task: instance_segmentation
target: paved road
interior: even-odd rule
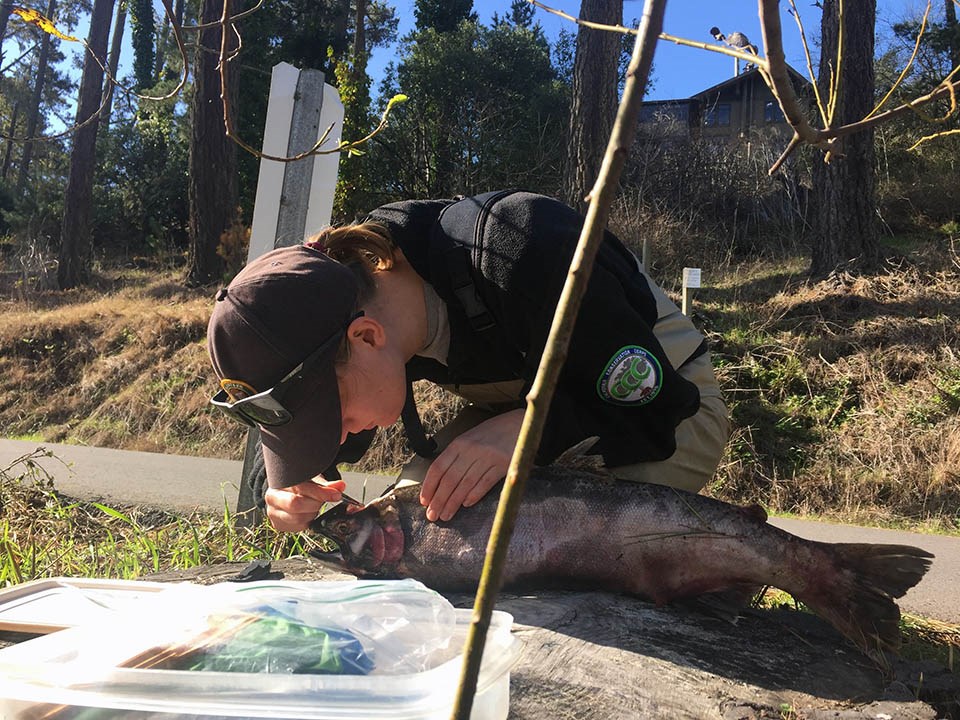
[[[54,457],[39,458],[38,463],[53,476],[57,489],[70,496],[119,504],[145,504],[187,511],[198,508],[222,511],[225,503],[235,510],[241,462],[233,461],[65,445],[45,444]],[[937,556],[923,580],[900,601],[901,608],[907,612],[960,625],[960,538],[920,534],[783,518],[772,518],[773,524],[801,537],[830,542],[865,542],[916,545]],[[347,474],[348,490],[357,498],[374,497],[389,479],[373,475]],[[0,439],[0,470],[38,448],[35,442]],[[16,477],[24,472],[21,465],[7,473]]]

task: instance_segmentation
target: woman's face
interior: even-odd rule
[[[406,394],[405,363],[386,343],[378,342],[375,333],[358,333],[347,337],[351,342],[349,360],[336,366],[341,406],[341,445],[345,440],[348,432],[352,434],[377,427],[387,427],[395,423],[399,417],[404,404]]]

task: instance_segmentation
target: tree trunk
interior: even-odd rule
[[[563,195],[567,203],[585,213],[589,204],[585,199],[596,179],[613,125],[617,108],[617,73],[621,42],[620,35],[611,32],[595,30],[581,26],[578,31],[572,88],[571,108],[563,186]],[[582,0],[580,19],[612,25],[622,23],[623,0]]]
[[[105,61],[114,0],[95,0],[91,14],[87,53],[85,57],[76,117],[76,122],[79,126],[74,135],[69,174],[64,199],[64,208],[59,259],[58,280],[61,290],[85,283],[89,278],[92,190],[94,180],[96,143],[99,121],[98,114],[102,99],[103,73],[102,65]]]
[[[37,70],[31,102],[28,112],[25,136],[27,139],[24,144],[18,170],[17,194],[22,197],[26,188],[28,178],[29,166],[31,162],[34,143],[32,139],[36,133],[39,122],[43,89],[46,78],[51,36],[47,33],[43,33],[41,38]],[[53,18],[58,0],[49,0],[46,17]]]
[[[112,35],[108,66],[110,76],[107,80],[103,90],[104,100],[100,120],[105,132],[109,128],[109,124],[112,113],[112,101],[118,69],[119,60],[127,13],[126,3],[121,2],[117,9]]]
[[[814,197],[816,210],[813,217],[811,277],[821,278],[840,268],[869,272],[878,269],[880,262],[879,235],[876,206],[874,131],[869,129],[841,138],[831,163],[818,162],[814,169]],[[843,51],[836,113],[832,125],[837,126],[861,120],[874,106],[874,35],[876,0],[848,0],[844,4]],[[818,84],[825,96],[830,83],[831,73],[835,65],[840,30],[838,0],[824,0],[821,30],[822,45]]]
[[[365,70],[366,62],[365,23],[367,0],[356,0],[355,25],[355,33],[353,50],[355,63],[359,58],[363,57],[363,69]]]
[[[960,25],[958,22],[956,7],[953,0],[945,0],[945,24],[948,32],[951,62],[953,68],[960,66]]]
[[[2,69],[4,56],[2,46],[2,42],[5,37],[8,21],[14,4],[13,0],[3,0],[0,3],[0,69]]]
[[[14,102],[11,112],[11,117],[9,129],[7,134],[8,138],[6,145],[2,169],[0,172],[0,179],[5,180],[9,171],[12,157],[13,139],[16,135],[16,129],[18,120],[20,105],[19,99]]]
[[[195,285],[206,284],[220,278],[224,268],[223,259],[216,253],[221,235],[236,218],[238,206],[238,186],[236,145],[226,137],[220,93],[219,53],[221,42],[221,29],[216,26],[201,31],[194,61],[194,93],[191,105],[192,123],[189,163],[189,264],[186,282]],[[203,0],[200,24],[219,20],[223,9],[223,0]],[[236,97],[236,82],[231,82],[228,91],[231,101]],[[234,14],[239,11],[238,3],[230,3]],[[230,102],[231,111],[236,113],[235,104]],[[200,48],[214,49],[206,53]],[[230,79],[235,80],[235,72]]]

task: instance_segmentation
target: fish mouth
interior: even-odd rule
[[[365,569],[372,570],[395,568],[401,558],[404,550],[404,540],[402,531],[398,523],[381,524],[368,517],[357,531],[343,541],[342,545],[347,547],[350,555]]]

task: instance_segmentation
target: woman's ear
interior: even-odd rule
[[[374,318],[364,314],[351,322],[347,329],[346,336],[352,347],[363,345],[369,348],[379,348],[386,344],[386,331],[382,324]]]

